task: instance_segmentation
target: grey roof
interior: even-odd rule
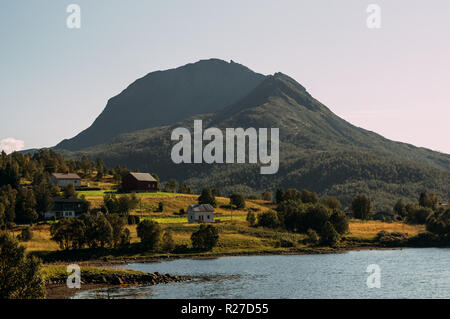
[[[152,175],[148,173],[144,173],[130,172],[130,173],[136,180],[141,181],[147,181],[156,182],[156,180]]]
[[[190,208],[195,212],[210,212],[214,211],[214,209],[212,205],[208,204],[198,204],[196,205],[190,205]]]
[[[74,173],[52,173],[52,176],[56,178],[57,179],[81,179],[80,176]]]

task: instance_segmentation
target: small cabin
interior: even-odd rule
[[[126,192],[157,192],[158,190],[157,185],[157,181],[151,174],[147,173],[138,173],[132,172],[125,176],[122,180],[122,190]]]
[[[212,205],[208,204],[199,204],[197,205],[190,205],[188,208],[187,214],[188,218],[188,223],[210,223],[214,222],[214,208]]]
[[[81,180],[80,176],[74,173],[53,173],[51,176],[51,183],[60,187],[61,188],[63,188],[68,185],[71,184],[76,188],[82,187],[81,186]]]

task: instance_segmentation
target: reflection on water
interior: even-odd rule
[[[381,250],[354,251],[342,254],[265,256],[225,257],[214,259],[182,259],[157,263],[139,263],[127,265],[126,268],[149,272],[155,272],[196,276],[195,280],[188,282],[182,282],[143,287],[112,288],[81,292],[75,298],[284,298],[450,298],[450,249],[427,248],[427,249]],[[378,264],[381,269],[381,288],[368,288],[366,282],[369,275],[366,271],[369,264]]]

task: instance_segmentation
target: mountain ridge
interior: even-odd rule
[[[204,186],[218,187],[226,191],[253,193],[281,186],[285,187],[308,188],[321,194],[337,196],[347,203],[350,197],[360,192],[370,193],[384,210],[397,198],[413,199],[421,191],[432,191],[444,198],[449,197],[450,183],[450,155],[436,152],[404,143],[391,141],[378,134],[355,126],[336,115],[327,107],[310,95],[302,85],[283,73],[265,76],[254,76],[255,81],[250,81],[256,85],[241,96],[233,95],[234,101],[219,108],[206,107],[207,112],[192,114],[181,119],[173,119],[166,124],[122,133],[106,139],[101,143],[79,149],[75,152],[59,147],[59,151],[70,157],[79,157],[85,153],[91,158],[102,157],[109,166],[125,165],[131,168],[157,173],[163,180],[174,178],[193,187],[198,191]],[[170,139],[171,131],[178,126],[192,129],[194,119],[203,119],[204,129],[214,126],[222,129],[229,127],[280,127],[280,169],[276,175],[263,176],[259,174],[259,166],[250,164],[175,164],[171,162],[170,151],[174,143]],[[205,68],[211,62],[205,61]]]

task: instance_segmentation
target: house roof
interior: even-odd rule
[[[52,173],[52,176],[57,179],[63,179],[61,180],[68,179],[82,179],[77,174],[73,173]]]
[[[190,205],[191,210],[195,212],[210,212],[214,211],[214,209],[212,205],[208,204],[198,204],[196,205]]]
[[[156,182],[156,180],[152,175],[148,173],[144,173],[130,172],[130,176],[131,174],[136,180],[141,181],[152,182]]]

